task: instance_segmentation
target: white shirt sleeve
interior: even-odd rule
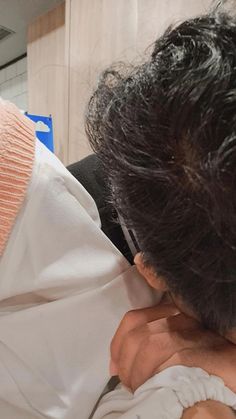
[[[223,381],[219,377],[211,376],[199,368],[191,368],[180,366],[176,366],[167,369],[151,378],[133,394],[131,393],[122,386],[104,396],[92,419],[181,419],[184,409],[191,407],[198,402],[208,400],[213,400],[221,402],[236,410],[236,395],[229,389],[225,386]]]

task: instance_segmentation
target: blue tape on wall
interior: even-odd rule
[[[53,123],[52,118],[50,115],[49,117],[37,115],[29,114],[26,111],[25,115],[31,119],[32,121],[36,123],[36,135],[39,140],[51,151],[54,152],[53,130]]]

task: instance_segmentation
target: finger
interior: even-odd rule
[[[121,346],[124,338],[128,332],[141,326],[149,322],[166,317],[173,315],[180,311],[172,304],[158,305],[160,306],[151,307],[143,309],[129,311],[123,318],[112,340],[110,348],[111,352],[111,357],[114,363],[118,362]]]
[[[131,373],[134,361],[143,341],[148,341],[151,335],[156,335],[154,339],[158,339],[158,334],[174,331],[180,332],[186,330],[194,330],[199,327],[199,323],[181,313],[177,315],[147,323],[132,330],[126,333],[121,344],[118,358],[115,365],[115,371],[119,376],[124,385],[129,386],[132,373]],[[144,368],[152,362],[147,356],[142,365]],[[162,358],[160,359],[155,355],[156,366],[163,362]],[[164,356],[170,356],[166,352]],[[112,361],[113,369],[114,374],[114,364]],[[177,349],[173,347],[173,351]]]
[[[149,332],[153,334],[156,334],[164,332],[175,332],[173,331],[179,332],[189,330],[202,330],[200,323],[196,320],[187,316],[182,313],[180,313],[169,317],[157,320],[155,320],[152,322],[148,323]]]
[[[132,364],[132,368],[130,371],[130,375],[127,380],[129,388],[134,391],[143,384],[149,379],[156,374],[157,369],[175,354],[175,349],[171,345],[166,346],[164,343],[165,339],[162,338],[162,343],[160,340],[160,335],[157,342],[154,337],[154,339],[150,338],[148,342],[144,342],[139,351],[137,351],[136,356]],[[123,377],[121,376],[121,380],[123,383]]]
[[[126,334],[123,340],[120,348],[119,357],[116,364],[118,374],[121,381],[126,387],[130,388],[130,382],[132,367],[138,351],[139,351],[142,346],[142,343],[146,341],[149,333],[147,325],[143,325],[136,329],[132,330]]]
[[[212,344],[210,347],[204,346],[199,345],[198,347],[193,346],[192,348],[185,348],[177,352],[157,369],[156,373],[160,372],[170,367],[177,365],[181,365],[189,367],[199,367],[203,369],[209,373],[209,374],[222,376],[223,371],[227,370],[227,367],[232,368],[232,364],[230,360],[230,348],[221,341],[219,340],[213,348]],[[223,362],[227,359],[227,363]],[[236,350],[233,348],[236,354]],[[236,356],[233,358],[236,359]],[[218,371],[220,372],[218,375]]]
[[[132,368],[129,372],[129,377],[125,376],[126,384],[134,391],[148,379],[156,373],[161,370],[162,365],[167,365],[168,361],[177,354],[184,350],[186,351],[194,348],[195,350],[201,346],[201,339],[199,339],[199,332],[194,330],[184,330],[180,332],[165,332],[157,334],[150,334],[146,341],[143,341],[138,350],[135,357],[132,362]],[[123,383],[124,376],[119,374],[121,380]]]
[[[168,353],[165,346],[163,349],[157,347],[158,343],[162,347],[163,337],[163,333],[168,334],[164,342],[166,346],[168,342],[167,342],[170,332],[175,329],[179,332],[185,330],[190,330],[190,328],[196,328],[197,322],[182,314],[154,321],[138,327],[128,332],[124,337],[120,348],[119,357],[116,363],[117,372],[123,384],[130,388],[132,377],[132,372],[135,361],[138,356],[137,354],[140,352],[140,359],[142,359],[141,364],[143,372],[148,375],[156,367],[157,367],[172,355],[178,348],[174,347],[171,342],[170,349],[172,350]],[[147,355],[142,360],[143,353],[147,353]],[[155,347],[153,352],[152,346]],[[168,321],[173,318],[173,321]]]
[[[111,377],[119,375],[118,374],[118,369],[116,365],[112,360],[113,359],[110,359],[109,368],[109,373]]]

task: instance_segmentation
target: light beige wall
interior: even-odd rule
[[[67,32],[67,41],[70,49],[69,58],[69,75],[70,79],[69,88],[70,107],[69,118],[69,148],[68,153],[70,163],[87,155],[90,151],[84,131],[84,114],[86,104],[101,70],[115,61],[131,61],[142,55],[144,51],[170,23],[176,23],[188,17],[204,12],[210,4],[212,0],[67,0],[67,15],[68,19]]]
[[[64,163],[67,164],[68,134],[68,77],[67,60],[65,54],[65,3],[63,2],[53,10],[33,21],[28,29],[28,46],[27,50],[28,56],[28,81],[29,103],[28,109],[29,113],[33,113],[45,115],[52,114],[54,126],[54,130],[55,152]]]
[[[4,99],[9,100],[19,107],[21,110],[28,111],[28,103],[27,80],[27,58],[25,57],[15,63],[8,66],[1,70],[0,71],[0,96]]]
[[[91,152],[84,131],[84,114],[86,105],[100,72],[114,61],[131,61],[142,56],[147,47],[162,33],[170,23],[177,23],[186,18],[207,11],[212,0],[66,0],[66,14],[63,4],[32,23],[29,28],[28,61],[29,97],[29,112],[48,114],[52,113],[54,121],[55,133],[56,153],[65,164],[77,161]]]

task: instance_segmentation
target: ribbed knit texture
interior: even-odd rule
[[[2,255],[11,231],[26,194],[28,184],[31,177],[34,158],[35,138],[35,130],[33,122],[22,114],[13,104],[0,100],[0,255]]]

